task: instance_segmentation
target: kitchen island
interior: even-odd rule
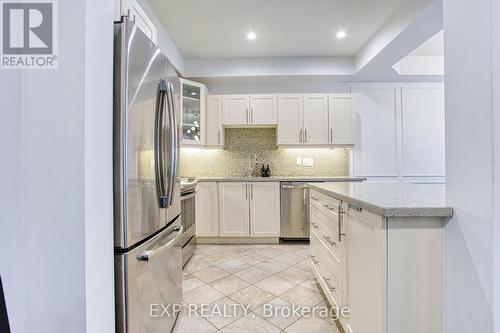
[[[445,205],[445,185],[391,182],[335,183],[310,183],[311,256],[312,269],[331,305],[340,309],[347,306],[351,315],[342,317],[340,321],[346,332],[395,333],[415,333],[419,332],[436,333],[443,331],[443,279],[444,225],[453,214],[453,210]]]

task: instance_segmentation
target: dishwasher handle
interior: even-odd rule
[[[304,189],[308,187],[305,185],[282,185],[282,188],[285,189]]]

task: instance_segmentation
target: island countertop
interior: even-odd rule
[[[451,217],[453,214],[453,209],[446,206],[445,199],[445,184],[420,184],[401,182],[328,182],[326,183],[309,183],[308,186],[312,189],[337,199],[360,207],[375,214],[385,217]]]

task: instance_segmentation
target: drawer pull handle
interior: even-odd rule
[[[316,226],[318,225],[313,222],[311,222],[311,225],[314,227],[312,228],[319,229],[319,226]]]
[[[347,205],[348,209],[350,209],[354,210],[358,212],[362,212],[363,208],[362,210],[362,207],[356,205],[351,203],[347,203],[349,204]]]
[[[314,265],[315,263],[315,265],[319,263],[319,261],[315,259],[316,257],[317,256],[313,256],[311,255],[310,257],[313,263]]]
[[[338,236],[339,234],[338,241],[341,242],[342,242],[342,236],[346,236],[346,234],[343,230],[343,222],[344,222],[343,218],[343,214],[345,214],[345,212],[341,205],[339,205],[338,208]]]
[[[332,241],[330,237],[325,235],[323,235],[323,238],[332,246],[336,246],[336,242]]]
[[[332,280],[323,276],[323,280],[324,279],[327,286],[330,290],[332,292],[333,292],[337,289],[336,288],[331,286],[328,282]]]

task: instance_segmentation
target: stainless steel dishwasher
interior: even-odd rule
[[[304,239],[309,239],[310,232],[309,221],[309,204],[308,206],[309,190],[304,182],[281,182],[281,238],[285,240],[288,239],[295,239],[299,240]]]

